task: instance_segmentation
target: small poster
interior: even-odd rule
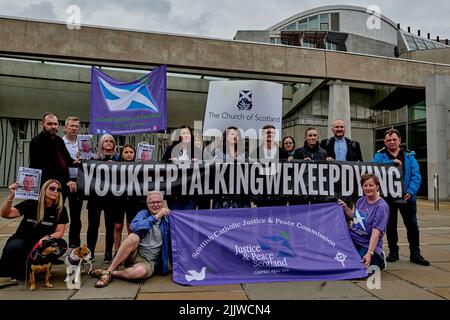
[[[23,167],[19,167],[18,176],[18,187],[16,191],[15,197],[19,199],[28,199],[39,200],[39,192],[42,174],[42,170],[38,169],[29,168]]]
[[[93,135],[77,135],[77,139],[78,147],[80,154],[80,159],[85,159],[83,160],[95,158],[96,154],[95,150],[94,148],[92,139]]]
[[[150,144],[144,143],[139,143],[137,147],[137,155],[136,160],[139,161],[149,161],[153,159],[153,153],[155,146]]]

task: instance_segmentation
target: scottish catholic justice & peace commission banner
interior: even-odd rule
[[[187,285],[208,285],[238,283],[309,280],[338,280],[360,278],[367,276],[359,255],[352,242],[342,208],[335,203],[304,206],[267,207],[261,208],[171,211],[170,219],[173,256],[173,278],[176,283]]]

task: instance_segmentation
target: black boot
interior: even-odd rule
[[[389,254],[386,259],[387,262],[394,262],[398,260],[399,260],[399,254],[398,252],[390,251]]]
[[[430,266],[430,262],[425,259],[420,253],[410,254],[410,260],[413,264],[414,263],[424,266]]]

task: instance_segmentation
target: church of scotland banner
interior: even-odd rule
[[[336,204],[318,204],[307,206],[297,206],[229,209],[172,211],[170,216],[173,258],[173,282],[185,285],[207,285],[260,282],[338,280],[361,278],[368,276],[352,242],[342,208]]]
[[[167,99],[166,96],[166,66],[164,65],[155,69],[150,73],[135,81],[131,82],[120,82],[110,77],[97,68],[92,67],[91,74],[91,134],[102,134],[107,133],[121,135],[149,132],[155,132],[166,129],[167,125],[166,112]]]

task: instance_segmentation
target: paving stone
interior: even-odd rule
[[[161,293],[139,293],[136,300],[247,300],[247,297],[243,291],[224,291],[202,292],[183,292]]]
[[[419,286],[423,288],[440,287],[445,286],[450,286],[450,272],[444,271],[436,268],[430,267],[423,267],[422,271],[413,270],[389,271],[393,274],[403,279]]]
[[[140,293],[151,293],[178,292],[199,292],[208,291],[212,292],[219,291],[236,291],[243,290],[240,284],[235,284],[226,285],[208,286],[185,286],[174,283],[172,279],[172,274],[168,274],[167,276],[162,276],[156,275],[145,281],[141,288]]]
[[[407,282],[400,280],[395,281],[381,281],[381,289],[369,289],[365,282],[358,282],[357,285],[366,290],[380,299],[387,300],[442,300],[442,298],[434,294],[420,288]]]
[[[450,300],[450,287],[438,287],[436,288],[432,288],[428,290],[431,291],[431,292],[448,300]]]
[[[48,289],[37,286],[37,288],[35,291],[31,291],[27,288],[22,285],[20,286],[7,287],[0,290],[0,300],[66,300],[70,298],[73,294],[73,292],[66,290],[55,290],[54,288]]]
[[[70,298],[73,300],[96,299],[135,299],[138,293],[141,283],[139,282],[133,282],[115,279],[105,288],[95,288],[94,285],[97,279],[93,278],[86,278],[82,284],[81,288]]]
[[[448,245],[434,245],[432,246],[421,246],[421,252],[424,257],[432,263],[435,262],[450,262],[450,246]]]
[[[433,266],[437,268],[442,269],[446,271],[449,271],[450,273],[450,262],[441,262],[439,263],[433,263]]]
[[[314,281],[312,282],[292,282],[260,283],[245,284],[243,288],[250,300],[286,300],[299,299],[303,300],[312,299],[337,299],[370,298],[374,296],[357,286],[350,281],[326,281],[320,282]]]

